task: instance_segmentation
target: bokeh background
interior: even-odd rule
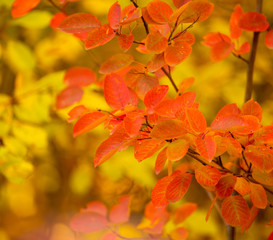
[[[73,124],[67,122],[69,108],[58,111],[55,106],[56,95],[64,88],[63,78],[65,70],[73,66],[81,66],[88,67],[97,73],[100,65],[112,54],[120,52],[116,38],[106,45],[89,51],[85,51],[82,42],[71,35],[51,29],[49,25],[52,17],[58,11],[48,0],[42,0],[38,7],[25,16],[17,19],[12,19],[10,11],[13,0],[0,0],[0,240],[53,240],[100,239],[100,233],[77,235],[69,228],[69,221],[73,215],[91,201],[101,201],[109,207],[114,204],[119,196],[129,193],[132,197],[132,222],[122,227],[124,233],[130,235],[138,234],[135,226],[140,222],[145,205],[150,199],[150,193],[157,180],[166,175],[166,171],[156,177],[153,169],[155,158],[149,158],[140,163],[135,160],[131,148],[114,156],[100,167],[93,169],[93,158],[96,148],[109,135],[102,126],[75,139],[71,136]],[[208,20],[197,24],[189,30],[197,37],[192,53],[188,59],[175,68],[173,76],[177,83],[188,77],[194,77],[195,81],[190,90],[196,92],[200,108],[210,123],[220,108],[229,103],[236,103],[239,107],[243,104],[246,73],[246,64],[232,55],[220,63],[212,63],[209,57],[209,49],[202,44],[202,36],[209,32],[229,33],[229,17],[236,3],[241,3],[245,11],[255,11],[256,0],[211,0],[215,5],[214,12]],[[205,191],[193,182],[186,196],[178,203],[171,205],[171,209],[185,201],[196,202],[200,208],[183,224],[189,230],[189,239],[224,239],[225,227],[215,208],[209,220],[205,223],[205,216],[211,202]],[[254,99],[260,103],[263,109],[263,125],[272,124],[273,118],[273,51],[264,47],[264,34],[261,34],[255,68]],[[80,12],[88,12],[98,17],[102,23],[106,23],[108,9],[116,0],[83,0],[69,3],[66,10],[69,14]],[[272,219],[273,211],[269,209],[259,213],[256,221],[247,233],[238,233],[238,239],[265,239],[273,229],[265,224]],[[87,87],[81,103],[92,109],[109,109],[103,97],[101,89],[94,85]],[[267,17],[269,22],[273,24],[272,0],[264,0],[263,12]],[[134,45],[128,52],[134,55],[136,61],[146,63],[151,59],[137,52]],[[136,40],[142,40],[145,36],[143,29],[138,28]],[[118,1],[123,7],[130,4],[129,0]],[[168,79],[164,77],[160,79],[160,84],[169,84]],[[251,41],[251,34],[245,34],[242,39]],[[138,0],[139,6],[145,6],[148,1]],[[173,7],[172,1],[166,1]],[[170,96],[175,93],[172,89]],[[98,73],[97,78],[102,78]]]

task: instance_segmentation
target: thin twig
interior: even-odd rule
[[[176,92],[178,92],[178,88],[175,83],[170,73],[167,72],[164,68],[163,66],[161,69],[164,73],[169,79],[171,83],[175,89]]]
[[[148,25],[145,20],[143,16],[141,16],[142,21],[144,25],[147,36],[149,34],[149,30]],[[135,7],[138,8],[139,7],[137,3],[136,4],[135,0],[130,0]]]
[[[60,11],[65,13],[64,9],[59,6],[52,0],[48,0],[54,7]]]
[[[239,59],[243,61],[247,64],[249,64],[249,61],[241,56],[242,55],[238,55],[233,52],[232,51],[233,56],[234,56]]]

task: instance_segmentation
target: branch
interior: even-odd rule
[[[48,0],[56,9],[64,13],[65,13],[64,9],[60,7],[52,0]]]
[[[141,16],[142,21],[144,25],[147,36],[149,33],[148,25],[145,20],[143,16]],[[130,0],[135,7],[138,8],[139,7],[137,3],[136,4],[135,0]]]
[[[178,88],[175,83],[172,77],[170,72],[167,72],[164,68],[163,66],[161,69],[164,73],[169,79],[174,88],[176,92],[178,92]]]

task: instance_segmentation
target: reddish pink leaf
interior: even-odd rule
[[[154,112],[154,107],[165,97],[167,93],[169,88],[168,85],[160,85],[153,87],[151,90],[146,93],[144,99],[144,103],[147,109],[147,111],[150,115],[151,114]]]
[[[201,168],[196,170],[195,173],[195,177],[197,181],[200,185],[210,186],[214,186],[217,184],[221,177],[221,173],[217,168],[206,165]]]
[[[149,2],[147,6],[147,10],[149,15],[155,22],[160,23],[168,23],[169,21],[170,16],[172,15],[173,11],[170,6],[166,3],[162,1],[158,0],[154,0],[150,2]]]
[[[75,124],[73,128],[73,136],[76,137],[93,129],[99,125],[106,120],[107,117],[108,116],[100,112],[90,112],[92,113],[88,113],[81,117]]]
[[[265,39],[265,44],[269,49],[273,49],[273,29],[270,29],[267,33]]]
[[[119,203],[111,208],[109,214],[109,218],[112,223],[120,223],[127,222],[129,219],[130,210],[129,209],[130,197],[128,196],[123,196],[119,198]]]
[[[200,155],[205,158],[210,162],[211,162],[214,157],[216,152],[216,148],[217,148],[215,140],[214,141],[213,137],[206,135],[204,139],[197,138],[195,142],[197,149]]]
[[[201,133],[205,132],[207,125],[206,120],[204,116],[198,109],[194,108],[187,108],[186,111],[186,115],[187,121],[188,121],[192,131],[198,134]]]
[[[70,227],[75,231],[81,232],[90,233],[105,229],[108,223],[106,217],[97,213],[91,212],[82,212],[77,214],[71,219],[70,223]]]
[[[113,74],[109,75],[107,75],[104,82],[104,91],[105,99],[109,106],[113,108],[114,109],[119,109],[124,107],[129,103],[130,99],[130,95],[129,90],[122,78],[119,75]]]
[[[182,45],[168,46],[165,52],[164,51],[164,56],[166,64],[170,66],[174,66],[178,64],[187,58],[190,54],[192,50],[191,46],[188,44],[186,43]]]
[[[96,77],[96,76],[93,71],[87,68],[83,67],[72,67],[66,71],[64,78],[64,82],[69,86],[73,86],[84,87],[89,85],[95,81]]]
[[[232,39],[237,39],[241,36],[242,30],[238,25],[239,25],[239,21],[241,17],[243,14],[243,10],[240,4],[237,4],[235,7],[233,12],[230,18],[230,35]]]
[[[103,63],[100,67],[99,72],[102,74],[108,74],[116,72],[130,65],[134,60],[133,56],[129,54],[121,53],[113,55]]]
[[[140,130],[142,126],[143,120],[144,122],[144,118],[143,114],[136,112],[131,112],[127,114],[123,121],[124,123],[124,127],[126,131],[129,135],[131,137],[137,136],[138,135]]]
[[[216,191],[217,197],[221,199],[222,198],[230,196],[232,194],[234,187],[236,183],[236,177],[230,174],[223,176],[218,182],[215,189],[216,189]]]
[[[197,204],[196,203],[192,203],[188,202],[190,203],[185,203],[177,209],[175,210],[173,218],[173,222],[176,224],[179,224],[185,221],[197,208]]]
[[[56,104],[57,109],[61,109],[69,106],[81,100],[83,94],[83,90],[79,87],[75,86],[70,86],[64,89],[57,95]]]
[[[77,106],[70,110],[68,114],[71,117],[68,120],[68,122],[70,122],[74,120],[79,117],[83,116],[87,111],[88,111],[90,110],[83,105],[78,105],[80,106]]]
[[[247,12],[242,15],[239,21],[239,27],[244,30],[256,32],[266,31],[268,29],[269,25],[269,24],[266,18],[263,14],[256,12]]]
[[[85,49],[88,50],[105,44],[113,39],[115,35],[115,32],[108,26],[110,25],[101,25],[103,26],[94,29],[89,32],[87,37],[85,40]]]
[[[36,7],[40,2],[40,0],[27,0],[29,1],[21,0],[16,0],[12,3],[11,14],[13,18],[17,18],[25,15],[30,11]]]
[[[96,28],[100,27],[101,24],[99,20],[94,16],[88,13],[77,13],[73,14],[64,19],[64,21],[59,25],[58,29],[65,32],[70,33],[79,33],[88,32]]]
[[[251,188],[250,197],[252,202],[255,207],[261,209],[265,209],[267,205],[267,196],[265,190],[262,185],[258,184],[253,184],[255,183],[250,182],[250,190]]]
[[[134,35],[132,34],[127,35],[123,34],[120,34],[118,37],[118,43],[120,48],[125,51],[125,52],[129,50],[133,43],[134,39]]]
[[[245,225],[248,221],[250,216],[250,211],[248,206],[246,200],[239,195],[235,195],[237,196],[230,196],[224,199],[221,208],[222,215],[224,219],[227,223],[228,224],[232,226],[241,226]]]
[[[52,18],[50,22],[50,24],[51,28],[56,29],[58,28],[61,23],[67,16],[68,15],[66,15],[62,12],[58,12],[60,13],[56,13]]]
[[[169,184],[167,187],[166,192],[166,199],[172,202],[175,202],[181,199],[186,193],[190,185],[191,181],[191,174],[189,173],[184,173],[186,174],[175,176],[174,178]]]
[[[87,204],[87,208],[82,210],[82,212],[89,212],[96,213],[105,217],[107,216],[108,211],[105,205],[100,202],[96,201],[92,202],[91,202]]]
[[[108,14],[108,19],[109,25],[112,29],[117,30],[119,28],[119,24],[121,20],[121,8],[118,2],[118,1],[114,3],[110,8]]]
[[[164,149],[160,151],[160,152],[157,156],[155,164],[155,172],[157,175],[161,172],[164,167],[165,164],[167,160],[166,152],[167,148],[166,146]]]
[[[147,50],[153,53],[159,54],[160,53],[164,52],[168,45],[168,41],[166,37],[165,37],[160,33],[157,31],[153,31],[149,33],[146,39],[145,45]]]
[[[172,179],[170,176],[168,176],[159,180],[154,187],[151,194],[151,198],[152,202],[155,207],[163,207],[167,206],[169,202],[166,198],[166,190],[168,186]]]

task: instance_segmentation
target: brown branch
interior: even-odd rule
[[[65,13],[64,9],[59,6],[52,0],[48,0],[51,4],[52,5],[58,10],[64,13]]]
[[[142,21],[144,25],[147,36],[149,34],[149,30],[148,25],[143,16],[141,16]],[[136,4],[135,0],[130,0],[135,7],[138,8],[139,7],[137,3]]]
[[[174,88],[176,92],[178,92],[178,88],[175,83],[172,77],[170,72],[167,72],[164,68],[163,66],[161,69],[164,73],[169,79]]]

